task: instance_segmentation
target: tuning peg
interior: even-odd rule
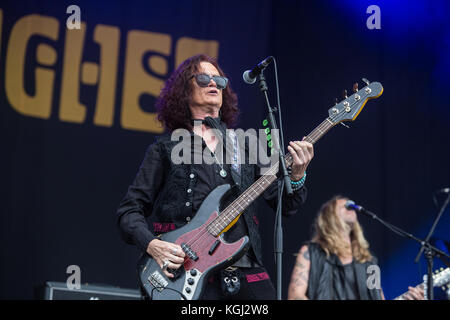
[[[364,78],[362,78],[362,81],[367,85],[371,84],[370,83],[368,79]]]
[[[353,86],[353,91],[355,94],[358,90],[358,83],[355,83]]]
[[[349,126],[342,122],[340,122],[340,124],[347,128],[351,128]]]
[[[338,98],[335,98],[335,105],[339,104],[338,103]]]
[[[344,90],[343,93],[343,98],[346,99],[347,97],[347,90]]]

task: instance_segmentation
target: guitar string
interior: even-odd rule
[[[222,216],[224,212],[213,220],[207,225],[198,233],[196,238],[193,238],[193,242],[187,243],[191,248],[195,252],[194,243],[199,249],[206,242],[208,241],[207,235],[212,233],[207,229],[213,223],[220,219],[223,220],[227,219],[227,216]],[[330,118],[328,116],[321,124],[308,135],[313,143],[315,139],[325,134],[327,130],[331,129],[332,126],[328,127],[331,123],[326,119]],[[224,211],[232,212],[236,206],[240,201],[244,194],[249,192],[246,191],[228,206]],[[261,181],[257,180],[246,190],[252,190],[259,186]],[[275,170],[277,169],[277,165],[273,165],[269,170],[269,172],[273,173],[272,176],[275,175]],[[285,157],[285,161],[290,161],[293,155],[289,154]],[[331,118],[333,122],[339,115],[340,117],[339,113]],[[261,187],[263,191],[274,182],[266,181],[271,183],[265,188]],[[230,224],[232,220],[227,223],[224,221],[226,225],[224,229]],[[261,193],[251,201],[254,201],[262,192]],[[222,226],[221,222],[218,223]],[[267,176],[271,176],[268,173]],[[187,259],[190,257],[186,257]],[[253,191],[257,192],[256,190]]]
[[[221,219],[224,220],[227,216],[222,216],[223,212],[221,213],[208,224],[204,226],[202,230],[192,239],[193,241],[189,241],[185,244],[191,248],[191,250],[196,251],[193,249],[194,243],[198,248],[206,241],[197,242],[203,240],[207,240],[209,239],[204,237],[209,234],[214,235],[209,232],[208,227],[215,223],[217,224],[217,220]],[[320,138],[322,136],[335,125],[326,120],[329,118],[332,122],[336,120],[341,114],[339,113],[332,116],[327,118],[308,135],[313,143],[317,142],[316,138]],[[260,185],[259,178],[242,194],[231,203],[227,207],[224,211],[234,211],[228,208],[236,206],[236,203],[241,201],[241,197],[249,190],[255,186]],[[278,162],[268,170],[268,172],[275,171],[277,168]],[[266,189],[274,182],[272,181],[269,185],[265,187],[262,191],[252,202],[258,198],[262,193]],[[289,154],[285,157],[285,161],[288,161],[293,155]],[[352,108],[357,102],[366,100],[365,98],[353,102]],[[326,130],[319,130],[322,126]],[[186,255],[185,260],[190,258]],[[270,176],[270,174],[266,173],[266,176]],[[225,227],[224,229],[229,225],[230,221]],[[329,125],[332,125],[328,128],[325,128]],[[276,174],[273,172],[272,176]],[[264,179],[264,176],[260,177]],[[221,232],[223,234],[223,228]],[[216,236],[217,238],[220,234]],[[220,221],[219,223],[221,225]]]
[[[222,220],[227,219],[226,215],[222,216],[223,212],[215,218],[198,233],[195,238],[192,239],[193,241],[186,244],[194,251],[194,244],[199,248],[209,239],[204,237],[209,234],[213,235],[208,229],[208,227],[215,223],[217,224],[217,220],[221,219]],[[328,117],[317,127],[312,131],[310,135],[308,135],[313,143],[317,142],[316,138],[319,138],[325,134],[328,130],[332,128],[332,126],[325,128],[338,118],[341,114],[335,114],[334,116]],[[242,195],[236,199],[229,205],[227,207],[224,211],[234,211],[232,210],[226,210],[231,207],[235,207],[238,202],[240,202]],[[247,190],[254,189],[253,187],[260,185],[259,179],[253,183]],[[293,156],[290,154],[287,155],[284,161],[288,161]],[[277,164],[268,170],[273,172],[277,168]],[[262,193],[262,191],[256,198],[251,201],[254,201]],[[327,119],[329,118],[333,121],[330,123]],[[225,226],[224,230],[229,224],[230,224],[232,220]],[[358,102],[359,101],[355,101],[352,106]],[[268,186],[266,188],[262,187],[263,192]],[[268,185],[270,186],[273,181]],[[320,128],[324,129],[326,130],[321,130]],[[275,172],[272,173],[275,175]],[[218,224],[222,224],[220,222]],[[204,240],[206,241],[199,241]]]
[[[330,118],[328,116],[319,126],[314,129],[308,137],[313,141],[319,136],[323,134],[332,127],[327,128],[325,127],[333,123],[331,123],[326,119]],[[230,207],[236,207],[236,204],[240,201],[244,194],[250,192],[249,190],[257,189],[256,188],[260,183],[259,181],[255,181],[244,193],[236,199],[229,205],[227,207],[224,211],[232,212],[234,208]],[[209,233],[208,228],[213,223],[218,219],[222,219],[223,220],[227,218],[226,216],[221,216],[226,212],[222,212],[221,214],[208,224],[209,225],[204,226],[204,232]],[[269,169],[267,176],[274,175],[276,174],[273,171],[277,169],[277,164],[273,166],[273,167]],[[199,238],[193,238],[194,242],[186,243],[190,246],[192,246],[204,235],[200,233],[198,234]],[[293,155],[288,154],[284,161],[290,161]],[[232,219],[226,226],[231,223]],[[334,117],[330,120],[335,120]],[[318,129],[320,128],[325,129],[325,130]],[[336,118],[340,114],[336,115]],[[252,200],[253,202],[256,198]],[[270,184],[274,182],[272,181]]]
[[[221,214],[221,215],[216,218],[207,225],[205,226],[207,227],[211,225],[212,223],[217,222],[216,219],[220,219],[219,218],[223,220],[227,218],[227,212],[232,212],[237,203],[239,203],[241,199],[245,197],[244,195],[249,193],[252,192],[248,190],[254,190],[256,193],[256,187],[260,184],[259,181],[255,181],[245,192],[236,199],[229,205],[227,207]],[[330,123],[326,120],[325,119],[311,134],[310,139],[313,140],[325,130],[318,130],[317,128],[322,127],[324,127],[327,123],[329,124]],[[275,175],[275,172],[273,172],[277,167],[277,165],[274,165],[273,167],[269,169],[268,173],[266,175],[268,176]],[[285,161],[290,161],[292,157],[291,154],[287,154],[289,155],[285,158]],[[226,224],[227,225],[234,219],[232,219]],[[188,245],[192,245],[195,243],[193,242]],[[320,133],[316,131],[321,131]],[[252,200],[252,201],[256,199],[257,198],[253,199]],[[223,216],[224,212],[226,214]],[[269,183],[273,183],[273,180],[272,182]],[[264,176],[261,177],[264,178]]]
[[[210,225],[207,225],[203,227],[203,231],[202,229],[197,236],[198,236],[198,238],[194,238],[194,241],[189,244],[191,248],[191,249],[195,251],[196,249],[204,246],[209,239],[208,237],[205,237],[209,234],[211,234],[211,232],[209,232],[208,227]],[[253,187],[257,186],[258,185],[254,185]],[[194,245],[195,243],[195,247]]]

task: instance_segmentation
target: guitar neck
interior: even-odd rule
[[[305,137],[305,141],[307,141],[313,144],[317,142],[321,137],[335,125],[328,116],[324,121],[313,130],[309,135]]]
[[[394,300],[407,300],[406,298],[408,294],[408,292],[406,292],[401,295],[395,298]],[[418,285],[414,288],[419,289],[424,289],[424,285],[423,283]]]
[[[255,200],[276,180],[278,171],[278,162],[269,169],[269,170],[256,181],[244,192],[221,212],[221,213],[208,227],[208,231],[215,236],[217,236],[228,229],[249,205]],[[322,136],[334,126],[333,122],[327,117],[322,123],[313,130],[310,134],[306,136],[304,140],[313,144],[317,142]],[[285,157],[286,167],[290,167],[293,162],[292,156],[289,152]]]

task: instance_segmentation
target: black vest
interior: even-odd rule
[[[343,285],[339,282],[344,281],[345,277],[343,268],[337,256],[331,253],[327,258],[325,251],[316,243],[311,242],[307,244],[310,257],[310,269],[308,282],[307,297],[312,300],[339,300],[346,296],[343,291]],[[381,289],[370,289],[367,284],[368,274],[367,272],[370,265],[377,265],[377,260],[374,256],[371,262],[360,263],[354,260],[355,275],[356,283],[360,299],[363,300],[381,300]]]

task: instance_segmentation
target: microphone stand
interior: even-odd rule
[[[428,298],[429,296],[431,301],[433,297],[433,280],[431,275],[430,277],[430,269],[432,269],[433,263],[433,259],[436,251],[431,250],[430,247],[429,241],[442,215],[450,200],[450,193],[449,193],[446,200],[442,206],[430,230],[417,255],[415,259],[415,263],[417,263],[423,251],[425,251],[424,255],[425,255],[427,261],[428,271],[428,286],[427,288],[429,292]],[[444,254],[445,256],[449,257],[448,255]]]
[[[359,212],[363,213],[372,218],[379,221],[382,224],[398,235],[411,239],[421,244],[423,249],[425,246],[425,254],[427,258],[427,290],[426,294],[428,300],[434,300],[433,283],[433,258],[436,254],[439,258],[439,254],[440,255],[450,258],[448,254],[435,247],[430,244],[428,240],[422,240],[407,232],[381,219],[373,213],[363,208]],[[446,202],[447,204],[450,197],[448,197]]]
[[[276,215],[275,248],[277,271],[277,300],[281,300],[282,286],[282,264],[283,242],[282,217],[282,200],[283,190],[285,187],[287,195],[292,195],[293,193],[288,172],[286,166],[285,159],[284,146],[279,145],[278,141],[274,141],[274,145],[279,147],[279,164],[284,183],[278,183],[278,203]],[[268,111],[268,120],[271,130],[278,130],[273,112],[275,110],[271,107],[268,95],[268,88],[262,70],[258,77],[260,90],[264,94]],[[284,132],[280,132],[280,136],[282,136]]]

